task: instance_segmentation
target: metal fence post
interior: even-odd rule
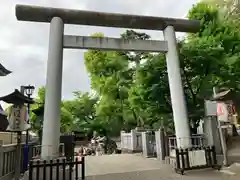
[[[0,141],[0,177],[2,177],[3,173],[2,175],[3,171],[3,157],[4,153],[3,152],[2,141]]]
[[[220,137],[221,147],[222,145],[223,159],[223,164],[224,166],[228,166],[228,162],[227,147],[225,137],[224,137],[222,128],[219,120],[217,120],[218,129]]]
[[[176,166],[175,167],[177,171],[181,169],[180,158],[180,152],[178,148],[175,149],[176,157]]]
[[[217,158],[216,153],[215,146],[212,146],[212,151],[213,161],[213,165],[216,166],[217,164]]]
[[[81,176],[82,180],[85,180],[85,157],[82,157],[81,160],[82,161],[81,166],[82,170],[81,168]],[[76,168],[76,170],[77,170],[77,169]]]
[[[164,133],[164,137],[165,151],[165,156],[170,156],[170,149],[169,136],[165,134],[165,131]]]
[[[161,128],[160,131],[160,140],[162,151],[161,152],[162,154],[161,155],[162,159],[160,160],[165,160],[165,158],[167,155],[166,149],[167,151],[166,143],[165,138],[166,140],[164,128]]]

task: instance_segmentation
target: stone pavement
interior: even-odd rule
[[[125,154],[120,154],[118,155],[90,156],[86,157],[86,180],[149,180],[209,180],[240,180],[240,175],[231,175],[222,173],[212,169],[199,170],[186,172],[183,176],[175,173],[173,169],[168,165],[164,165],[159,161],[155,159],[147,159],[139,155]]]
[[[149,170],[147,171],[130,172],[122,173],[118,173],[101,175],[89,176],[85,179],[88,180],[239,180],[239,177],[233,176],[229,176],[213,173],[208,170],[203,172],[192,172],[182,176],[174,173],[172,172],[166,172],[159,170]]]

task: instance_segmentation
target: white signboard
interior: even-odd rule
[[[217,102],[215,101],[205,100],[205,115],[208,116],[216,116],[217,114]]]
[[[206,165],[205,150],[198,150],[194,151],[189,151],[189,155],[190,167],[195,166],[199,166]]]
[[[23,106],[14,105],[9,108],[8,117],[9,125],[7,129],[9,131],[25,131],[29,129],[30,129],[30,125],[27,123],[28,115],[28,114],[26,106],[22,105]]]

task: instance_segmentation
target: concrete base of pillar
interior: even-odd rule
[[[69,166],[66,166],[65,169],[65,178],[63,178],[64,171],[63,166],[59,166],[59,170],[57,170],[57,167],[53,165],[52,167],[48,166],[46,166],[46,175],[44,178],[44,167],[39,167],[38,171],[36,166],[33,168],[32,177],[29,177],[29,171],[26,171],[24,175],[24,180],[47,180],[45,179],[59,180],[70,179],[70,172],[73,180],[74,174]],[[38,161],[40,161],[39,165],[44,163],[44,161],[39,159],[35,159],[33,162],[34,165],[37,164]],[[65,157],[61,157],[53,160],[53,163],[56,163],[58,159],[61,163],[63,160],[63,159],[67,159]],[[49,161],[45,162],[48,164],[51,162]],[[52,172],[52,173],[50,172],[51,170]],[[52,178],[49,177],[52,176]],[[58,176],[58,178],[56,177]],[[58,175],[57,174],[58,172]]]

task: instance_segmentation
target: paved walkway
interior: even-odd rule
[[[180,175],[175,173],[173,169],[168,165],[161,164],[160,161],[153,159],[147,159],[139,155],[125,154],[118,155],[112,155],[94,156],[90,156],[86,157],[86,176],[87,176],[86,180],[238,180],[240,179],[238,175],[227,175],[223,173],[216,171],[212,169],[192,171],[186,172],[186,175]]]

